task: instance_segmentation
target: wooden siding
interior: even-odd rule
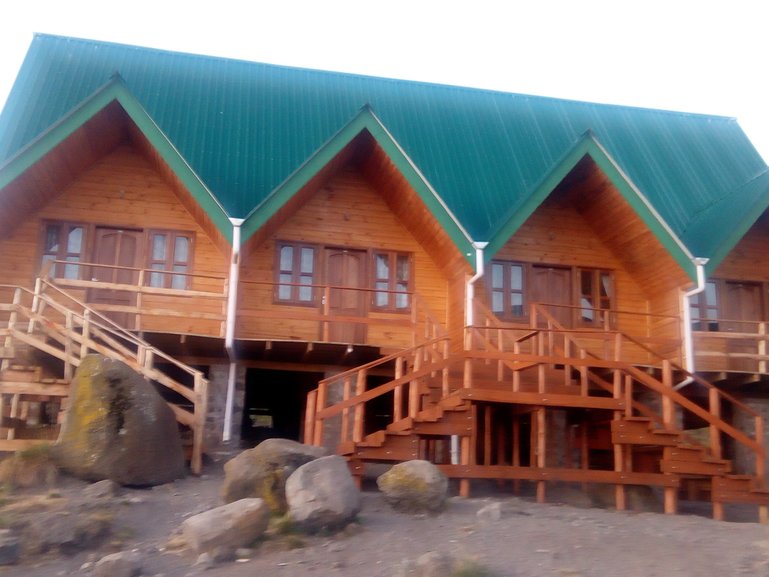
[[[748,231],[729,254],[719,265],[711,276],[717,278],[736,280],[769,282],[769,214],[764,213]]]
[[[268,284],[274,281],[276,240],[300,242],[332,247],[406,252],[413,255],[413,288],[423,299],[439,322],[446,323],[447,305],[446,298],[447,282],[438,265],[417,241],[412,233],[389,208],[376,187],[371,185],[355,168],[349,165],[306,199],[303,205],[290,216],[282,215],[284,222],[270,237],[244,256],[241,277],[244,282],[241,288],[240,313],[237,334],[239,338],[276,338],[316,341],[320,338],[318,322],[313,320],[288,319],[293,314],[312,316],[319,314],[318,307],[289,306],[273,303],[274,288]],[[411,344],[410,330],[374,323],[369,326],[367,343],[386,346],[406,346]],[[368,317],[408,322],[409,314],[369,312]],[[317,271],[316,285],[323,282],[321,271]],[[283,318],[269,318],[272,314]]]
[[[0,242],[0,268],[3,272],[2,282],[30,287],[39,270],[42,247],[42,224],[46,219],[122,228],[190,231],[194,234],[194,245],[192,271],[198,275],[211,275],[221,277],[227,274],[228,255],[222,254],[159,174],[145,158],[129,145],[122,145],[84,171],[59,194],[46,203],[33,215],[17,226],[8,238]],[[168,317],[149,318],[142,326],[142,330],[215,335],[221,335],[221,321],[183,321]],[[141,305],[146,308],[173,308],[222,315],[222,301],[208,302],[191,299],[184,303],[166,296],[146,296]],[[202,291],[221,291],[222,281],[196,277],[190,289]],[[146,266],[146,254],[140,257],[141,266]],[[77,296],[85,297],[85,291],[73,291]]]
[[[659,254],[665,249],[655,240],[656,246],[640,228],[643,224],[622,198],[615,189],[604,186],[600,191],[567,189],[560,187],[544,201],[494,257],[498,259],[559,266],[607,269],[613,271],[615,295],[613,307],[617,310],[643,314],[617,314],[617,328],[631,336],[676,339],[680,333],[680,323],[674,318],[649,317],[644,315],[680,315],[680,287],[669,279],[661,280],[667,270],[679,284],[687,280],[682,271],[671,270],[675,264],[672,258]],[[640,265],[632,242],[626,243],[620,234],[623,230],[652,249],[650,260],[659,259],[662,276],[651,266]],[[672,342],[664,344],[663,349],[675,360],[680,360],[680,352]],[[477,295],[488,300],[487,289],[478,287]],[[621,219],[630,223],[615,224],[612,219]],[[592,197],[592,202],[574,199]]]

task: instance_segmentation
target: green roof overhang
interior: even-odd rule
[[[580,160],[586,156],[590,157],[609,179],[672,257],[693,281],[696,281],[696,267],[693,256],[683,243],[606,150],[597,140],[591,131],[587,131],[576,143],[553,167],[535,187],[532,192],[520,206],[516,207],[509,219],[500,226],[490,240],[484,258],[489,261],[574,168]]]
[[[368,132],[412,187],[423,202],[470,264],[475,265],[475,251],[472,240],[467,232],[418,168],[370,108],[366,105],[357,113],[355,117],[337,132],[250,212],[242,226],[243,241],[247,240],[271,219],[280,208],[338,155],[355,137],[364,132]]]
[[[0,167],[0,191],[26,171],[112,102],[118,102],[138,128],[188,190],[228,242],[232,243],[232,226],[225,210],[134,96],[119,76],[115,75],[111,80],[47,130],[27,145]]]

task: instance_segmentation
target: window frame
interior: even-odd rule
[[[147,229],[146,234],[146,269],[144,285],[149,287],[182,290],[190,290],[191,276],[193,270],[195,238],[194,232],[168,229]],[[166,235],[164,258],[154,258],[154,245],[155,236]],[[177,241],[180,237],[187,239],[187,260],[177,260]],[[182,279],[182,286],[174,286],[178,279]],[[163,268],[154,269],[154,265],[163,264]],[[156,284],[153,279],[160,277],[161,283]],[[174,270],[179,266],[184,266],[185,270]]]
[[[317,306],[319,302],[318,291],[315,286],[317,282],[319,273],[319,261],[322,246],[316,244],[303,242],[289,241],[276,241],[274,255],[273,278],[274,285],[273,298],[273,304],[310,307]],[[302,249],[309,249],[313,251],[312,262],[312,269],[309,273],[302,270]],[[284,248],[292,248],[292,254],[291,269],[282,269],[281,255]],[[310,284],[310,298],[303,300],[301,290]],[[288,298],[282,296],[281,291],[285,286],[289,289],[290,294]],[[291,281],[282,280],[283,275],[291,275]],[[302,283],[301,278],[310,278],[310,283]],[[281,284],[288,282],[292,284]]]
[[[89,244],[91,237],[90,224],[76,221],[54,220],[42,220],[41,225],[40,256],[38,260],[41,270],[47,261],[68,261],[68,258],[76,257],[80,260],[72,261],[80,264],[64,265],[57,263],[52,265],[51,276],[55,278],[74,280],[81,280],[86,276],[83,271],[84,265],[87,261],[85,257],[89,252]],[[80,242],[80,251],[76,253],[68,251],[68,237],[71,230],[77,228],[81,228],[83,232]],[[54,226],[59,227],[58,237],[58,250],[54,253],[48,250],[48,229]],[[69,266],[73,266],[78,270],[75,276],[67,276],[66,271]],[[63,268],[64,275],[58,275],[59,267]]]
[[[412,308],[414,274],[413,255],[407,252],[380,250],[376,249],[371,251],[371,266],[368,280],[369,288],[373,290],[371,301],[371,310],[377,312],[410,313]],[[378,257],[383,257],[387,259],[387,277],[380,277],[377,262]],[[399,277],[399,262],[402,258],[406,263],[407,277],[405,281],[405,289],[401,287],[404,283]],[[405,305],[399,306],[399,300],[401,296],[405,296]],[[385,296],[386,300],[385,304],[379,304],[378,299]],[[387,283],[387,288],[378,285]]]
[[[616,303],[614,272],[608,269],[588,267],[573,267],[574,273],[575,305],[576,325],[586,327],[604,327],[606,323],[606,315],[608,314],[609,327],[614,326],[614,319],[610,312]],[[586,274],[590,277],[590,294],[586,294],[583,287],[583,279]],[[603,286],[602,279],[607,276],[609,280],[609,294],[604,295],[601,290]],[[596,314],[595,318],[587,318],[582,312],[589,307]],[[586,308],[582,301],[587,298],[591,306]],[[609,306],[603,306],[605,301]]]
[[[521,261],[498,259],[493,259],[489,265],[490,277],[487,283],[489,299],[489,306],[493,314],[501,319],[516,322],[525,322],[529,317],[527,294],[531,293],[528,284],[530,276],[529,271],[530,265]],[[521,280],[520,289],[512,287],[512,268],[520,268]],[[494,267],[502,267],[502,287],[494,286]],[[502,310],[498,312],[494,310],[494,293],[502,294]],[[520,296],[520,304],[513,304],[515,294]],[[520,314],[516,314],[514,307],[520,306]]]

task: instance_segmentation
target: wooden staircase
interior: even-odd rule
[[[465,338],[465,351],[452,350],[446,337],[424,343],[321,382],[308,398],[305,439],[331,447],[348,458],[354,475],[364,475],[366,463],[426,459],[434,461],[447,475],[460,479],[460,493],[468,494],[471,478],[527,480],[535,483],[538,500],[544,501],[548,481],[614,484],[618,509],[624,509],[626,485],[652,485],[663,489],[665,512],[675,513],[680,493],[695,485],[704,489],[712,502],[714,517],[722,520],[726,503],[744,503],[758,506],[761,521],[768,520],[769,491],[764,483],[763,422],[758,414],[717,388],[660,357],[658,367],[643,369],[622,360],[621,349],[644,346],[617,331],[583,333],[563,328],[548,314],[536,310],[532,315],[540,323],[536,329],[511,329],[504,338]],[[367,430],[367,404],[375,400],[391,403],[391,421],[377,430]],[[366,385],[367,371],[378,365],[395,367],[392,381],[370,389]],[[686,377],[705,395],[706,402],[685,396],[672,386]],[[754,420],[754,435],[747,434],[720,417],[722,413]],[[754,457],[747,470],[725,456],[725,448],[734,452],[738,446]],[[679,425],[686,421],[702,423],[708,428],[705,443]],[[562,434],[567,428],[575,438],[560,448],[548,442],[548,436]],[[449,460],[448,445],[460,446],[459,456]],[[331,389],[341,394],[341,402],[327,403]],[[601,342],[598,352],[582,342]],[[642,350],[643,354],[654,357],[654,351]]]
[[[203,440],[207,400],[207,381],[201,372],[177,361],[59,288],[48,279],[42,277],[37,279],[34,292],[19,286],[0,285],[0,427],[0,451],[17,451],[38,443],[49,442],[57,437],[62,412],[66,409],[70,383],[76,368],[87,354],[97,353],[125,363],[169,395],[169,404],[181,426],[191,433],[190,463],[193,472],[199,474],[202,468]],[[175,377],[170,376],[168,366]]]

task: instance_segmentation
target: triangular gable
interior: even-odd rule
[[[697,215],[682,236],[688,246],[692,247],[699,255],[709,258],[706,269],[709,273],[713,272],[735,247],[762,214],[769,209],[769,168],[757,176]],[[713,231],[724,231],[719,235],[715,235]]]
[[[249,214],[242,227],[244,241],[251,237],[275,215],[282,207],[323,169],[359,135],[365,132],[369,134],[401,173],[459,250],[472,265],[476,259],[472,240],[467,232],[417,167],[369,107],[365,106],[359,113],[324,144],[298,168]]]
[[[232,229],[228,215],[217,200],[133,95],[119,76],[115,75],[109,82],[21,150],[0,167],[0,192],[22,175],[85,124],[112,103],[117,102],[123,108],[135,125],[192,196],[225,239],[231,243]]]
[[[510,215],[500,226],[490,240],[485,255],[485,259],[491,259],[576,166],[586,156],[594,161],[672,257],[692,280],[696,280],[696,270],[691,253],[640,191],[612,158],[591,132],[587,132],[580,139],[554,166],[523,203],[513,208]]]

